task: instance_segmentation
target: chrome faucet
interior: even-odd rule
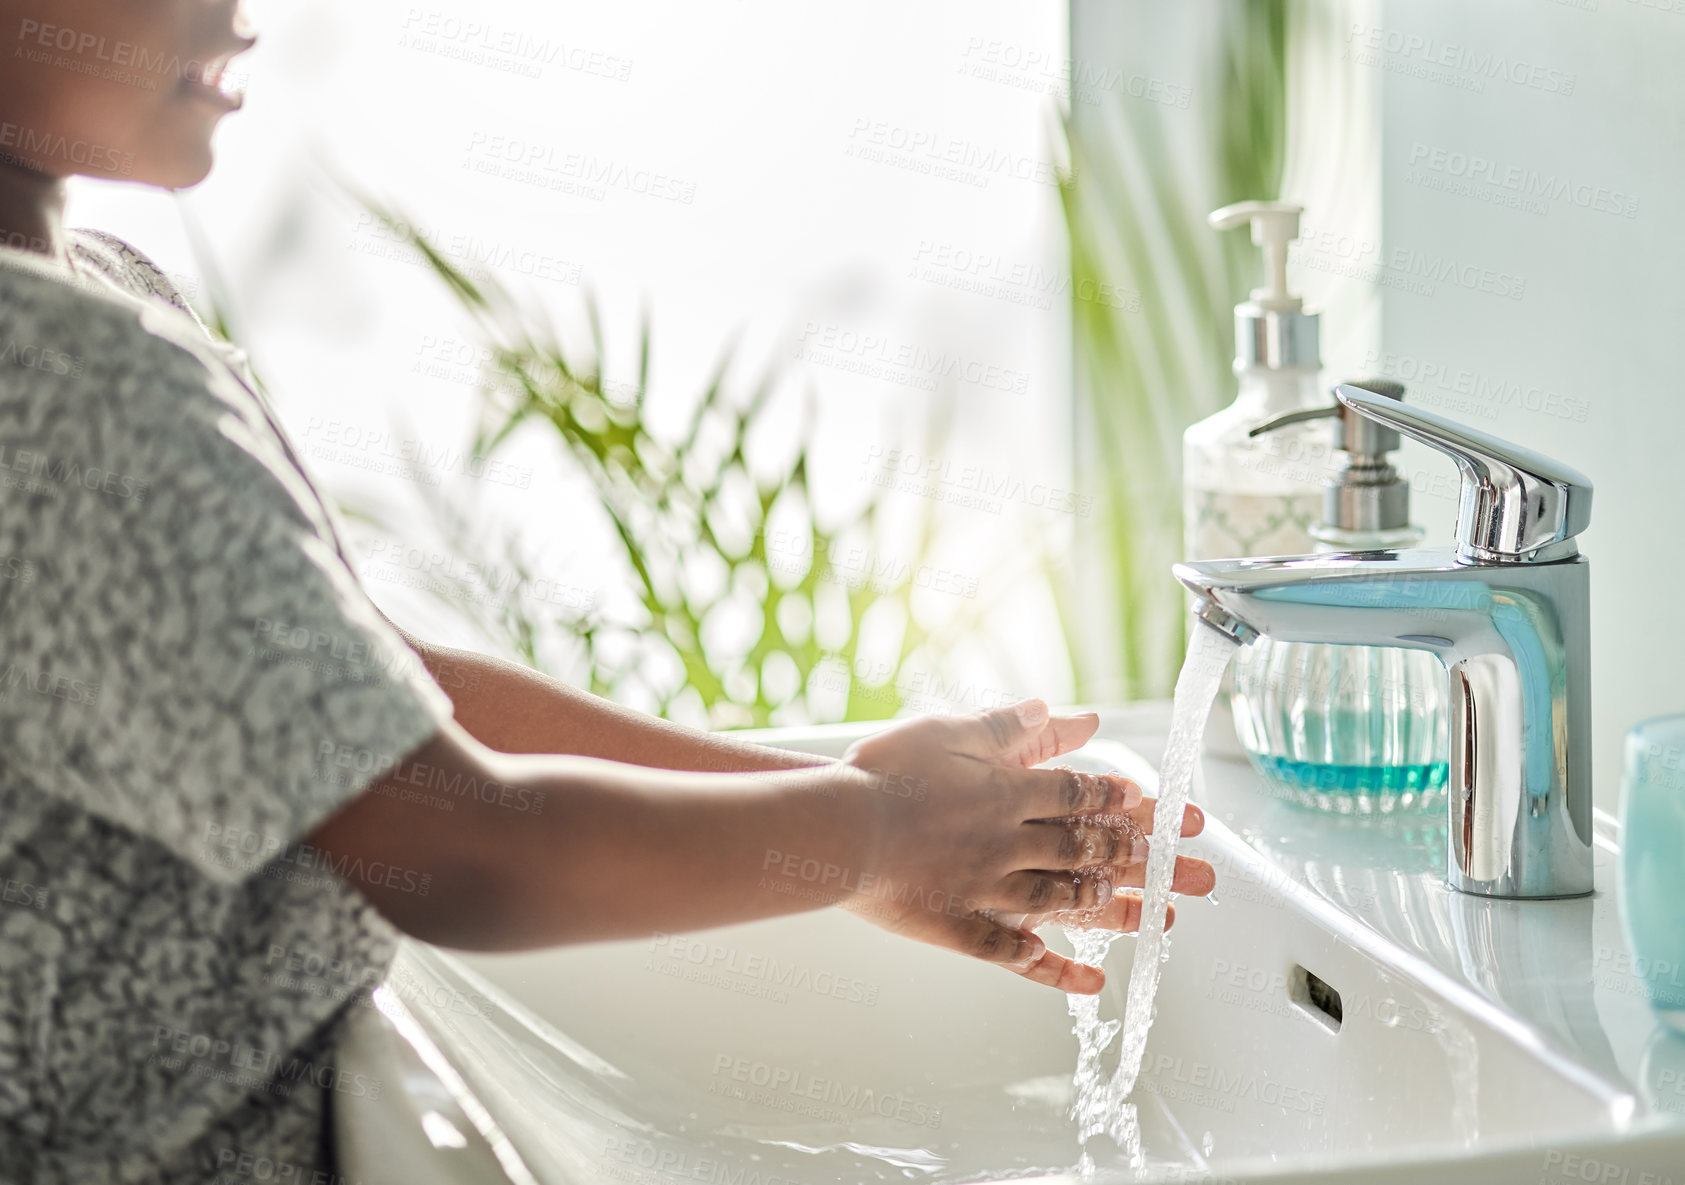
[[[1455,547],[1177,564],[1174,574],[1196,596],[1195,615],[1243,645],[1262,635],[1282,640],[1403,647],[1431,651],[1444,662],[1450,678],[1448,883],[1456,890],[1499,898],[1575,897],[1592,892],[1592,802],[1589,694],[1589,565],[1573,541],[1588,526],[1592,489],[1588,479],[1566,466],[1438,415],[1353,386],[1339,386],[1334,393],[1343,406],[1445,453],[1457,462],[1462,478]]]

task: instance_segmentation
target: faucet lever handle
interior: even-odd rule
[[[1462,479],[1457,528],[1457,551],[1465,559],[1490,562],[1559,559],[1573,551],[1564,545],[1589,526],[1592,483],[1576,470],[1537,453],[1442,416],[1351,385],[1339,385],[1334,391],[1341,404],[1450,456],[1458,464]]]

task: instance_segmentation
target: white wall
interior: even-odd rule
[[[1642,717],[1685,710],[1685,640],[1674,627],[1685,571],[1678,521],[1685,512],[1685,400],[1680,393],[1679,346],[1685,321],[1685,234],[1675,213],[1685,181],[1685,8],[1635,0],[1509,0],[1471,4],[1448,0],[1385,3],[1378,36],[1359,24],[1345,46],[1384,77],[1383,246],[1458,267],[1461,281],[1433,283],[1431,295],[1409,290],[1406,259],[1391,270],[1399,284],[1383,287],[1383,356],[1375,367],[1411,382],[1411,397],[1582,469],[1596,485],[1592,526],[1581,542],[1592,563],[1595,761],[1598,803],[1615,809],[1623,732]],[[1452,498],[1417,495],[1418,520],[1448,531],[1456,507]],[[1411,462],[1449,493],[1456,488],[1450,463],[1419,452]],[[1490,76],[1497,54],[1521,82]],[[1566,184],[1564,196],[1529,196]]]

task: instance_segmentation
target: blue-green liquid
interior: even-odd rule
[[[1251,754],[1253,762],[1263,775],[1274,782],[1298,789],[1322,793],[1375,794],[1430,793],[1443,789],[1448,782],[1449,762],[1401,765],[1340,765],[1297,761],[1273,756]]]

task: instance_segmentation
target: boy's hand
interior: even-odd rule
[[[1009,708],[963,717],[920,719],[880,732],[851,746],[843,761],[868,773],[865,792],[881,794],[879,826],[863,885],[841,906],[896,933],[975,956],[1066,992],[1098,993],[1105,974],[1048,951],[1032,929],[1047,922],[1130,931],[1138,928],[1140,895],[1116,893],[1122,886],[1142,886],[1154,802],[1122,776],[1028,768],[1086,744],[1099,724],[1094,715],[1050,718],[1045,705],[1033,700]],[[1214,873],[1207,863],[1178,856],[1172,888],[1178,893],[1205,894],[1214,886]],[[1195,835],[1203,828],[1203,813],[1189,806],[1181,833]]]

